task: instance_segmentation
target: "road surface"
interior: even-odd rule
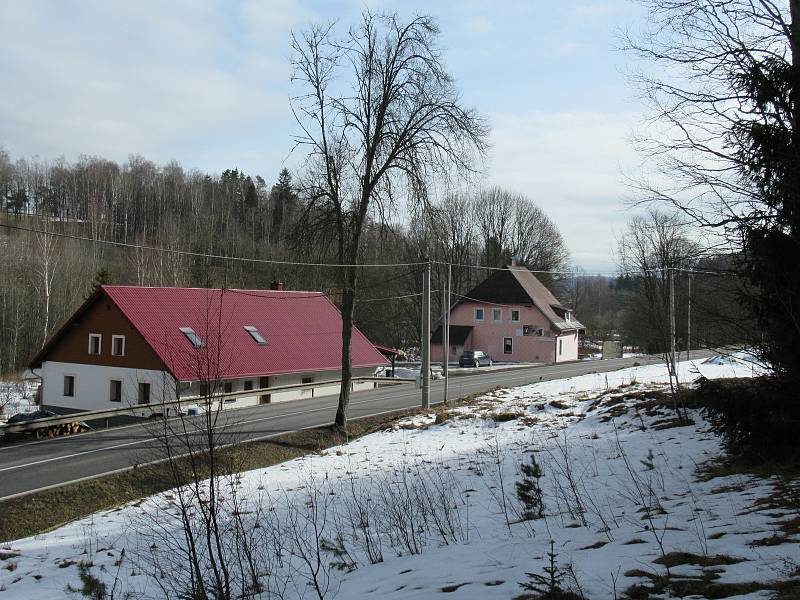
[[[161,458],[163,449],[152,433],[154,422],[104,429],[73,436],[35,441],[0,447],[0,501],[42,490],[122,470]],[[305,428],[329,425],[334,417],[338,398],[334,395],[225,411],[219,426],[234,443],[261,440]],[[641,357],[544,365],[499,372],[490,371],[450,378],[448,399],[456,399],[502,386],[509,387],[597,372],[608,372],[637,364],[652,364],[661,362],[660,357]],[[348,418],[353,419],[420,406],[420,390],[412,383],[352,393]],[[433,381],[431,387],[431,404],[443,401],[443,381]],[[692,358],[707,356],[712,353],[701,351],[692,353]]]

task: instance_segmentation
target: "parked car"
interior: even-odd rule
[[[469,350],[463,352],[459,359],[459,367],[469,367],[492,366],[493,363],[491,357],[484,352],[479,350]]]

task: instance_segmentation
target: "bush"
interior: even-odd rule
[[[709,380],[701,378],[693,398],[705,411],[714,431],[723,437],[726,449],[730,454],[749,461],[772,460],[782,462],[796,462],[800,457],[796,434],[800,429],[800,398],[796,389],[786,382],[774,377],[753,378]]]

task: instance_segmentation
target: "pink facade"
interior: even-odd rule
[[[463,342],[451,333],[449,361],[457,361],[463,350],[482,350],[491,356],[494,361],[541,363],[555,363],[578,359],[578,329],[562,331],[552,325],[550,321],[536,306],[529,304],[515,304],[501,305],[471,301],[462,301],[452,309],[450,319],[451,327],[464,326],[472,328]],[[431,356],[433,361],[441,361],[443,357],[442,343],[431,343]]]

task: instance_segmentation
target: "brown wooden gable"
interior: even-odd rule
[[[108,366],[140,369],[165,370],[165,366],[155,352],[118,307],[102,290],[98,289],[47,343],[44,347],[31,361],[30,368],[39,368],[44,361],[51,361]],[[124,356],[112,356],[112,335],[125,335]],[[99,355],[89,354],[89,333],[102,335],[101,351]]]

